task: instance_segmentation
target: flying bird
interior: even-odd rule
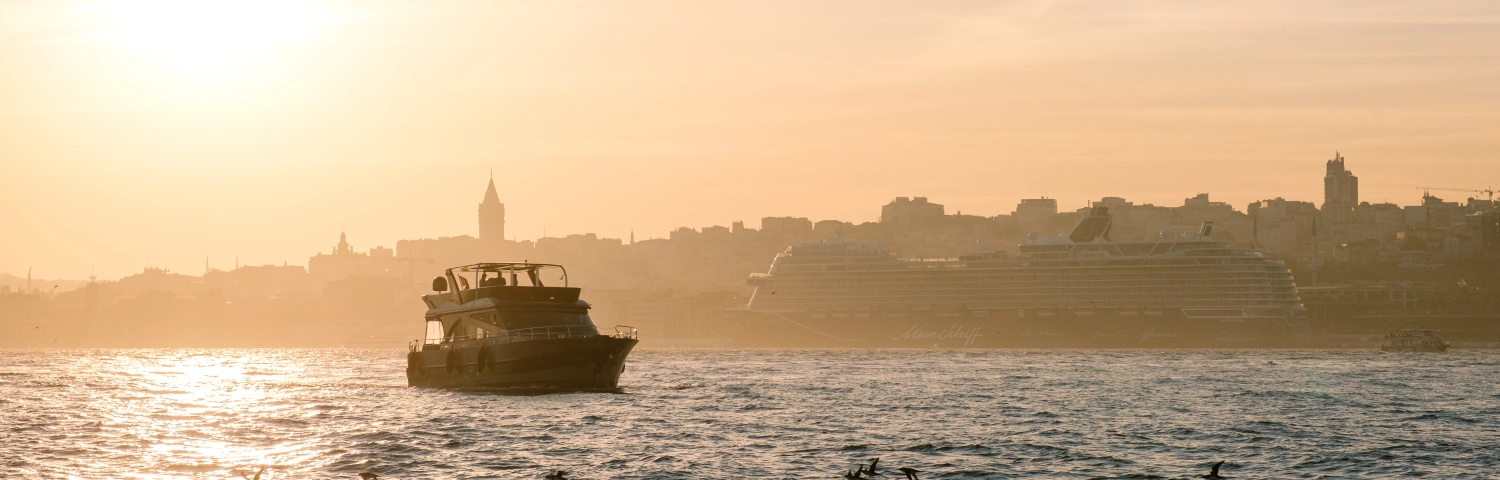
[[[1218,480],[1228,478],[1219,475],[1220,467],[1224,462],[1222,460],[1212,466],[1211,471],[1207,474],[1198,475],[1202,478],[1210,480]]]
[[[551,473],[543,477],[547,480],[570,480],[565,477],[567,472],[562,470],[557,470],[553,473]]]
[[[866,478],[859,473],[853,471],[847,470],[843,477],[846,479],[862,479]],[[861,466],[860,469],[861,473],[863,470],[863,466]]]
[[[363,480],[374,480],[379,478],[379,475],[372,472],[367,471],[359,473],[360,478]]]
[[[266,469],[266,467],[261,467],[256,473],[253,478],[247,476],[243,473],[239,473],[241,477],[247,480],[260,480],[263,473]]]
[[[903,472],[908,480],[919,480],[917,474],[917,473],[921,471],[911,468],[907,467],[901,467],[896,470]]]

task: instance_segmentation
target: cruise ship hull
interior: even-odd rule
[[[616,389],[628,355],[637,343],[637,339],[606,336],[584,338],[561,338],[483,345],[431,345],[429,349],[411,352],[408,357],[407,377],[409,386],[452,388],[476,388],[587,391],[610,391]]]
[[[1090,309],[1013,312],[966,312],[962,313],[916,312],[890,315],[834,312],[777,313],[750,311],[732,311],[724,336],[737,339],[739,345],[750,347],[820,348],[1290,348],[1312,346],[1306,322],[1290,316],[1267,315],[1263,316],[1213,317],[1179,309],[1141,310]]]

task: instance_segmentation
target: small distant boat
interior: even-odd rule
[[[1445,341],[1432,330],[1428,329],[1403,329],[1388,332],[1381,347],[1381,351],[1386,352],[1442,352],[1448,349],[1449,343]]]

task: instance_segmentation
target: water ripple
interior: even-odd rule
[[[1453,477],[1500,468],[1494,444],[1500,433],[1500,353],[1462,351],[1439,355],[1393,355],[1345,351],[645,351],[634,354],[620,394],[515,395],[405,388],[403,352],[364,350],[0,350],[0,478],[234,478],[267,466],[266,478],[349,478],[370,469],[387,478],[539,478],[550,469],[567,469],[576,478],[831,478],[876,456],[887,469],[910,465],[928,473],[922,478],[1193,478],[1221,459],[1227,475],[1240,478]]]

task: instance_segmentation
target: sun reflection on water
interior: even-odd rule
[[[276,364],[273,374],[264,367],[268,359],[264,354],[237,355],[235,351],[204,351],[200,352],[164,352],[155,359],[135,359],[120,373],[141,378],[144,395],[122,398],[109,416],[117,419],[136,418],[123,435],[143,440],[145,461],[161,469],[190,475],[225,471],[254,473],[260,466],[293,465],[306,463],[311,455],[308,442],[290,438],[276,438],[256,426],[265,421],[296,424],[301,413],[296,404],[278,396],[271,385],[299,374],[300,366]]]

